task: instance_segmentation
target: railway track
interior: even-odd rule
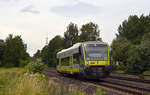
[[[150,79],[145,79],[133,78],[128,77],[116,76],[109,76],[110,78],[123,80],[132,81],[145,83],[150,84]]]
[[[113,90],[114,90],[125,93],[131,95],[146,95],[150,94],[150,88],[149,84],[145,84],[141,85],[139,85],[143,83],[139,83],[133,82],[132,84],[131,80],[129,83],[127,80],[123,81],[121,79],[121,82],[118,78],[117,80],[115,79],[116,80],[109,78],[105,78],[107,79],[103,79],[103,80],[99,82],[97,79],[97,81],[89,80],[85,82],[88,82],[101,86],[112,89]]]
[[[55,76],[55,73],[57,77],[65,79],[65,78],[69,79],[68,78],[71,80],[78,80],[82,82],[94,84],[98,86],[105,87],[103,88],[108,88],[112,90],[118,91],[124,93],[123,95],[146,95],[150,94],[150,82],[149,80],[145,80],[132,78],[123,77],[111,76],[108,78],[100,80],[102,81],[96,80],[82,80],[78,78],[70,77],[60,76],[56,71],[50,70],[52,71],[48,71],[46,72],[53,73],[53,76]]]

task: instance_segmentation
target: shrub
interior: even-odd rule
[[[150,68],[149,70],[144,72],[143,74],[146,75],[150,75]]]
[[[96,93],[96,95],[107,95],[107,93],[102,90],[103,89],[97,88]]]
[[[28,69],[30,73],[43,73],[45,68],[45,65],[41,62],[32,62],[27,65],[27,69]]]
[[[138,77],[141,79],[144,79],[144,75],[142,74],[141,73]]]
[[[43,74],[35,73],[37,74],[31,74],[27,73],[25,69],[21,68],[0,68],[0,95],[88,95],[83,89],[82,91],[77,88],[75,88],[69,85],[70,84],[65,84],[60,82],[59,86],[54,80],[54,83],[51,79],[50,82],[47,77]],[[96,93],[93,95],[105,95],[108,93],[103,92],[101,88],[98,88]]]
[[[3,63],[2,66],[7,68],[14,67],[14,64],[10,63]]]
[[[19,63],[19,67],[24,67],[28,65],[29,61],[30,60],[20,60]]]
[[[111,63],[110,66],[112,71],[118,70],[117,69],[117,65],[115,63]]]

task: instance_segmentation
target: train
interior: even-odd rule
[[[60,74],[74,75],[78,75],[88,79],[97,79],[104,78],[108,77],[111,71],[110,64],[110,48],[108,44],[104,42],[100,41],[88,41],[84,42],[80,42],[75,44],[71,47],[66,49],[64,49],[57,53],[57,63],[56,68],[57,72],[62,73]]]

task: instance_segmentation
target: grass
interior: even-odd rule
[[[126,73],[122,70],[116,70],[112,72],[114,73],[123,74],[128,74]],[[142,74],[139,75],[144,75],[142,76],[146,75],[150,75],[150,69],[149,71],[146,71]]]
[[[9,95],[12,91],[11,90],[17,81],[18,81],[17,78],[25,72],[25,70],[20,68],[14,68],[10,69],[6,68],[0,68],[0,95]]]
[[[58,85],[54,85],[50,84],[50,83],[45,75],[43,74],[35,73],[37,74],[31,74],[27,73],[27,70],[23,68],[0,68],[0,95],[85,95],[87,94],[83,91],[73,90],[75,91],[69,91],[69,87],[68,89],[62,85],[63,86]],[[103,95],[101,90],[99,88],[96,94],[97,95]]]
[[[150,70],[145,72],[144,71],[144,75],[150,75]]]
[[[117,70],[113,71],[113,73],[125,74],[126,73],[122,70]]]

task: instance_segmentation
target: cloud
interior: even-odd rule
[[[12,0],[0,0],[1,1],[6,2],[10,2]]]
[[[34,6],[30,5],[25,7],[20,11],[23,12],[27,12],[31,13],[38,14],[41,12],[37,10],[36,10]]]
[[[74,16],[72,17],[77,16],[86,16],[89,15],[87,16],[91,15],[93,16],[94,15],[99,15],[101,11],[101,8],[97,6],[90,4],[82,2],[78,2],[78,3],[70,5],[58,6],[52,8],[51,11],[57,14],[65,16]]]
[[[0,0],[0,1],[5,2],[17,1],[18,2],[20,0]]]

